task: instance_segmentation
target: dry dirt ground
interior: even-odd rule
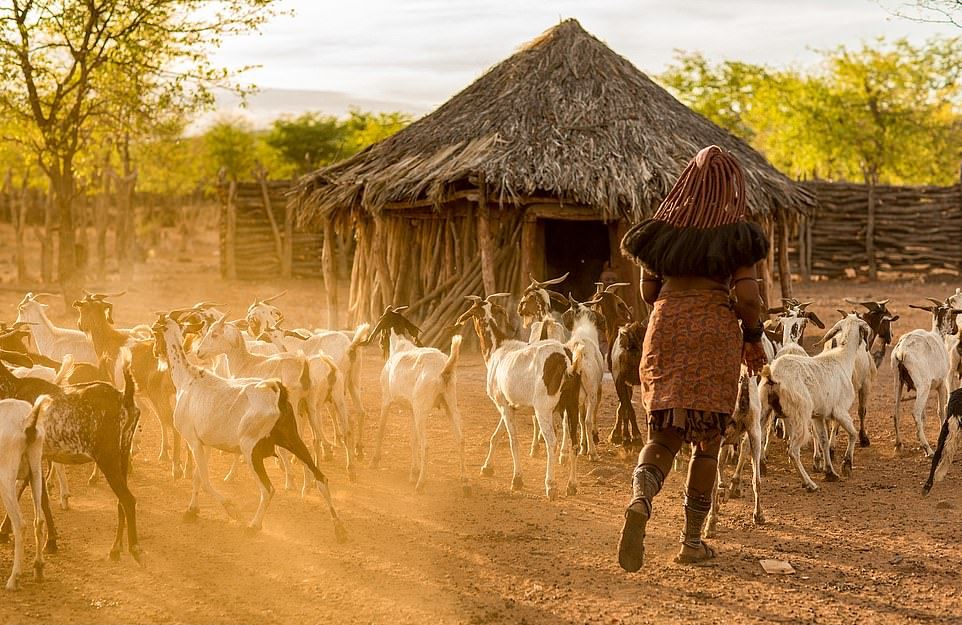
[[[680,472],[669,477],[650,522],[646,568],[627,575],[616,565],[615,552],[633,459],[604,443],[599,463],[580,462],[581,489],[577,495],[546,502],[543,489],[544,458],[524,458],[525,491],[510,492],[510,454],[505,444],[496,452],[496,477],[481,479],[479,472],[497,416],[483,390],[484,366],[477,354],[465,354],[457,375],[473,496],[464,498],[459,487],[449,426],[438,416],[429,422],[430,472],[426,492],[417,496],[408,483],[408,413],[392,410],[381,469],[360,466],[358,484],[348,484],[341,455],[323,464],[350,537],[346,544],[335,543],[331,522],[315,492],[306,498],[279,489],[259,535],[250,536],[205,495],[199,522],[185,525],[181,517],[189,497],[189,481],[174,481],[156,457],[159,429],[151,417],[142,422],[141,450],[131,479],[147,566],[141,569],[126,553],[118,563],[107,559],[116,521],[116,501],[105,485],[87,486],[88,467],[71,467],[72,509],[55,515],[61,533],[60,552],[47,557],[46,579],[41,584],[26,575],[18,592],[0,594],[0,621],[7,623],[519,623],[962,623],[961,466],[926,499],[919,493],[929,465],[917,448],[907,402],[901,428],[910,448],[898,453],[893,447],[891,369],[884,364],[868,417],[871,447],[857,450],[854,475],[809,495],[788,463],[783,442],[775,442],[762,497],[768,524],[754,528],[748,498],[726,503],[715,544],[720,556],[708,566],[688,568],[672,564],[682,517]],[[252,299],[286,287],[291,291],[281,302],[291,325],[320,323],[320,285],[303,281],[222,282],[216,274],[216,259],[207,247],[197,263],[152,261],[138,270],[135,285],[120,285],[115,279],[97,287],[131,289],[115,306],[119,326],[151,321],[151,311],[214,298],[239,315]],[[945,297],[956,284],[845,282],[797,285],[799,297],[817,302],[812,308],[828,321],[845,296],[892,297],[892,307],[902,315],[895,333],[930,324],[924,313],[906,307],[924,296]],[[376,415],[381,357],[373,348],[364,355],[364,409]],[[246,469],[236,482],[221,486],[249,516],[256,508],[256,486]],[[790,576],[766,576],[757,562],[765,557],[788,560],[797,572]],[[20,293],[6,285],[0,294],[0,319],[12,320]],[[615,411],[614,393],[607,385],[600,422],[606,432]],[[11,546],[0,544],[0,576],[11,568]],[[212,474],[219,480],[228,466],[227,458],[214,453]],[[927,432],[934,445],[937,435],[934,401],[930,401]],[[518,429],[525,447],[530,439],[530,419],[521,418]],[[74,323],[56,299],[51,306],[62,324]],[[277,486],[283,481],[272,461],[268,467]],[[372,441],[375,419],[370,419],[363,435]]]

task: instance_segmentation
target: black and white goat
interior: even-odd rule
[[[554,475],[557,455],[557,439],[553,423],[554,412],[561,413],[563,427],[567,427],[570,460],[567,494],[577,493],[577,455],[571,453],[571,444],[578,432],[578,400],[582,354],[580,347],[572,351],[559,341],[545,340],[531,344],[507,338],[504,328],[507,323],[507,315],[503,308],[489,300],[496,295],[490,295],[485,299],[470,295],[471,306],[458,318],[457,325],[473,320],[487,369],[487,394],[500,412],[499,424],[490,438],[488,454],[481,471],[484,476],[493,476],[493,451],[502,430],[507,430],[512,455],[513,469],[512,490],[520,490],[523,486],[519,445],[515,429],[514,410],[519,407],[532,407],[546,444],[547,452],[545,488],[548,499],[554,499],[557,495]]]
[[[932,458],[929,476],[923,488],[923,495],[927,496],[935,484],[943,480],[951,465],[958,448],[962,430],[962,389],[955,389],[949,396],[936,448]]]
[[[377,467],[381,459],[382,445],[389,408],[396,403],[404,404],[412,409],[410,481],[415,484],[416,492],[423,492],[427,465],[427,418],[436,407],[442,409],[450,419],[458,456],[460,482],[465,495],[471,494],[465,471],[464,445],[461,415],[458,406],[456,382],[456,368],[459,358],[462,339],[460,334],[453,335],[449,356],[434,348],[416,346],[405,329],[410,323],[394,307],[389,307],[377,322],[372,337],[388,335],[389,353],[381,373],[381,408],[376,448],[372,461],[373,466]]]
[[[230,453],[241,453],[258,478],[260,501],[257,511],[248,526],[252,530],[259,531],[274,489],[262,463],[264,459],[275,454],[275,447],[287,449],[312,472],[318,490],[326,502],[334,525],[335,535],[338,541],[346,539],[343,526],[333,505],[326,477],[321,473],[298,432],[296,420],[287,390],[279,380],[225,379],[188,362],[183,346],[183,337],[180,327],[166,314],[160,314],[153,327],[157,356],[166,360],[178,391],[173,422],[188,445],[194,458],[193,490],[184,520],[194,520],[199,512],[198,498],[201,487],[221,505],[232,518],[239,519],[239,514],[230,500],[214,488],[209,478],[207,461],[208,449],[215,448]]]
[[[567,341],[568,336],[561,322],[560,314],[555,309],[564,310],[568,303],[564,296],[548,287],[559,284],[568,278],[569,272],[559,277],[544,281],[539,281],[531,277],[532,282],[523,292],[517,307],[517,313],[521,318],[523,328],[530,328],[529,342],[546,339],[556,340],[562,342]]]

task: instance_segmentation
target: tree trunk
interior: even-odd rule
[[[94,221],[96,233],[96,273],[98,280],[102,280],[106,277],[107,251],[107,235],[109,211],[109,202],[111,181],[108,170],[109,164],[106,160],[101,175],[101,191],[96,198]]]
[[[791,269],[788,251],[789,230],[785,215],[776,216],[776,230],[778,238],[778,259],[777,257],[781,295],[782,299],[793,298]]]
[[[52,191],[48,191],[44,196],[44,222],[42,232],[38,237],[41,243],[41,278],[44,285],[49,285],[53,283],[54,250],[55,210],[53,195]]]
[[[84,284],[84,276],[81,268],[76,263],[76,233],[72,208],[75,185],[74,174],[70,160],[66,158],[61,170],[51,181],[54,205],[59,213],[58,254],[58,281],[62,289],[65,305],[68,309],[72,302],[80,297]]]

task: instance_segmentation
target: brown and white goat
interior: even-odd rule
[[[640,366],[647,325],[643,322],[633,321],[620,327],[612,345],[611,356],[611,369],[615,391],[619,401],[615,424],[609,436],[609,441],[613,444],[621,444],[627,449],[644,442],[637,423],[637,416],[632,402],[634,387],[641,386]]]
[[[73,306],[79,313],[78,326],[90,339],[101,359],[101,366],[112,373],[115,384],[122,382],[122,372],[119,368],[121,350],[128,349],[131,355],[131,370],[138,389],[138,405],[142,410],[145,406],[157,417],[161,430],[161,446],[158,459],[162,461],[171,460],[171,473],[175,479],[182,475],[180,435],[173,426],[173,409],[176,392],[169,371],[161,365],[154,353],[153,340],[148,334],[145,339],[137,329],[118,329],[113,326],[113,304],[106,299],[123,294],[95,294],[87,293],[84,298],[73,302]]]
[[[523,292],[517,307],[517,313],[521,318],[523,328],[530,328],[529,342],[546,339],[551,339],[563,342],[568,338],[563,327],[560,322],[560,315],[555,310],[566,310],[568,302],[564,296],[547,287],[562,283],[568,277],[569,273],[546,281],[539,281],[531,277],[532,282]]]
[[[554,413],[559,412],[568,434],[569,475],[567,489],[569,495],[577,493],[577,455],[572,453],[571,445],[578,432],[578,399],[582,353],[579,347],[573,352],[559,341],[547,340],[531,344],[507,338],[503,325],[508,319],[503,308],[490,300],[496,295],[490,295],[485,299],[470,295],[471,306],[457,319],[458,326],[472,319],[480,341],[482,354],[487,368],[487,394],[500,412],[499,424],[490,438],[488,454],[481,471],[484,476],[494,475],[493,456],[495,446],[502,430],[507,430],[512,455],[513,467],[512,490],[520,490],[523,486],[519,442],[516,435],[514,413],[518,407],[533,407],[546,444],[547,452],[545,490],[549,500],[557,496],[554,476],[558,443],[553,422]]]
[[[592,298],[591,308],[602,317],[604,325],[604,336],[603,347],[608,369],[612,371],[612,350],[620,328],[634,319],[631,309],[625,301],[614,291],[618,288],[631,285],[628,283],[622,282],[606,285],[598,281],[596,285],[596,291]]]

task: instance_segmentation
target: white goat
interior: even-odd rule
[[[937,413],[940,421],[944,420],[944,408],[948,394],[949,360],[945,339],[957,331],[956,318],[962,311],[937,300],[932,300],[933,306],[909,306],[913,308],[929,311],[932,315],[932,329],[927,331],[919,329],[908,332],[899,339],[892,351],[891,362],[895,377],[895,399],[894,422],[897,450],[903,446],[899,428],[901,396],[903,387],[917,391],[913,411],[918,437],[926,456],[932,456],[933,451],[926,438],[924,430],[925,409],[929,393],[934,390],[937,394]]]
[[[0,399],[0,497],[13,529],[14,551],[13,568],[6,584],[6,590],[16,590],[21,573],[24,553],[23,519],[19,503],[18,480],[29,481],[34,505],[34,532],[36,543],[34,566],[36,580],[42,579],[44,562],[42,552],[44,517],[41,505],[43,494],[43,475],[41,466],[44,440],[43,423],[38,424],[38,415],[42,404],[49,401],[49,396],[41,395],[32,406],[29,402],[16,399]]]
[[[570,330],[570,338],[566,344],[572,352],[579,348],[583,354],[580,372],[581,390],[579,396],[579,420],[581,428],[580,453],[587,454],[591,461],[597,461],[596,440],[598,436],[596,419],[601,400],[603,377],[606,369],[604,356],[601,351],[599,337],[600,314],[596,312],[590,307],[599,302],[593,300],[586,303],[579,303],[569,295],[569,309],[562,314],[564,326]],[[563,429],[562,440],[562,463],[564,463],[565,435]]]
[[[92,342],[82,331],[59,327],[53,324],[45,312],[48,306],[37,300],[43,293],[34,294],[28,292],[18,306],[17,322],[27,323],[39,354],[60,362],[69,354],[78,363],[100,364]]]
[[[275,445],[287,449],[311,471],[318,489],[327,504],[338,541],[345,540],[344,529],[333,505],[326,477],[321,473],[299,435],[296,421],[286,388],[280,380],[225,379],[189,363],[182,348],[183,338],[179,325],[162,313],[153,327],[157,355],[166,359],[178,392],[174,415],[175,426],[190,448],[194,458],[193,490],[185,518],[191,520],[199,514],[198,497],[201,487],[221,504],[232,518],[238,518],[238,513],[230,500],[213,488],[209,477],[207,459],[208,447],[232,453],[241,453],[258,478],[260,501],[257,511],[248,526],[253,530],[260,530],[266,510],[274,491],[263,465],[263,459],[275,454]]]
[[[825,450],[829,448],[826,420],[833,419],[849,434],[848,446],[843,463],[843,473],[850,474],[853,464],[856,431],[848,412],[855,396],[852,380],[855,359],[861,343],[866,342],[870,332],[868,325],[853,315],[842,320],[821,339],[826,342],[838,334],[840,346],[810,357],[790,354],[779,357],[763,368],[759,393],[763,410],[770,406],[776,415],[783,418],[787,436],[789,456],[802,477],[804,485],[810,492],[819,488],[811,479],[802,464],[799,455],[801,447],[810,439],[813,424],[820,442],[819,447]],[[838,476],[834,469],[830,454],[823,454],[826,481],[838,481]]]
[[[853,371],[852,383],[858,400],[859,435],[859,445],[864,448],[870,446],[870,440],[865,429],[865,419],[867,412],[868,402],[874,387],[877,376],[877,368],[875,360],[870,352],[870,346],[874,339],[870,336],[863,349],[859,349],[857,353]],[[824,342],[823,352],[837,346],[837,340]],[[850,314],[843,311],[839,311],[845,319]],[[833,428],[833,438],[835,432],[837,428]]]
[[[762,444],[761,407],[758,384],[754,376],[749,376],[743,365],[741,372],[735,410],[719,451],[717,483],[713,493],[711,510],[706,522],[706,537],[711,537],[716,533],[721,504],[725,496],[726,483],[725,474],[730,449],[737,445],[739,454],[736,466],[726,496],[733,498],[741,497],[741,475],[747,456],[751,453],[752,463],[752,484],[754,496],[753,521],[756,525],[762,525],[765,521],[760,501]]]
[[[353,461],[353,436],[344,405],[344,378],[333,360],[323,353],[307,356],[301,352],[296,354],[284,353],[271,356],[261,356],[250,353],[238,328],[222,318],[210,326],[195,348],[198,357],[208,359],[219,353],[226,354],[232,375],[242,378],[279,378],[289,390],[292,403],[299,414],[304,414],[314,435],[315,457],[320,457],[323,433],[319,410],[321,405],[328,405],[336,416],[335,424],[340,428],[336,435],[343,437],[346,452],[348,476],[352,482],[356,480],[356,473]],[[305,466],[305,480],[301,494],[306,494],[309,483],[308,473]]]
[[[411,341],[390,329],[390,355],[381,372],[381,408],[377,442],[372,464],[377,467],[381,457],[382,445],[389,407],[396,402],[404,403],[412,409],[410,481],[415,483],[416,492],[423,492],[426,474],[427,458],[427,418],[434,408],[442,408],[451,420],[455,444],[458,452],[460,481],[465,495],[471,494],[465,472],[464,447],[461,416],[458,407],[456,387],[456,367],[459,357],[462,338],[458,333],[452,339],[449,356],[437,349],[415,346]]]
[[[577,375],[581,372],[582,350],[578,347],[573,354],[561,343],[549,339],[532,344],[507,339],[503,328],[508,319],[504,309],[489,300],[496,295],[491,295],[485,300],[471,295],[472,306],[458,318],[458,326],[473,318],[487,369],[487,394],[500,412],[500,421],[490,440],[489,451],[481,471],[484,476],[493,476],[493,454],[495,445],[502,429],[507,430],[513,463],[512,490],[520,490],[523,486],[519,448],[515,429],[514,412],[516,408],[529,406],[533,408],[546,444],[547,452],[545,483],[546,494],[549,500],[557,496],[554,476],[557,440],[553,423],[553,414],[559,410],[562,414],[562,425],[568,428],[567,442],[569,449],[577,433],[578,394],[581,390]],[[577,454],[571,454],[567,492],[570,496],[577,492]]]

